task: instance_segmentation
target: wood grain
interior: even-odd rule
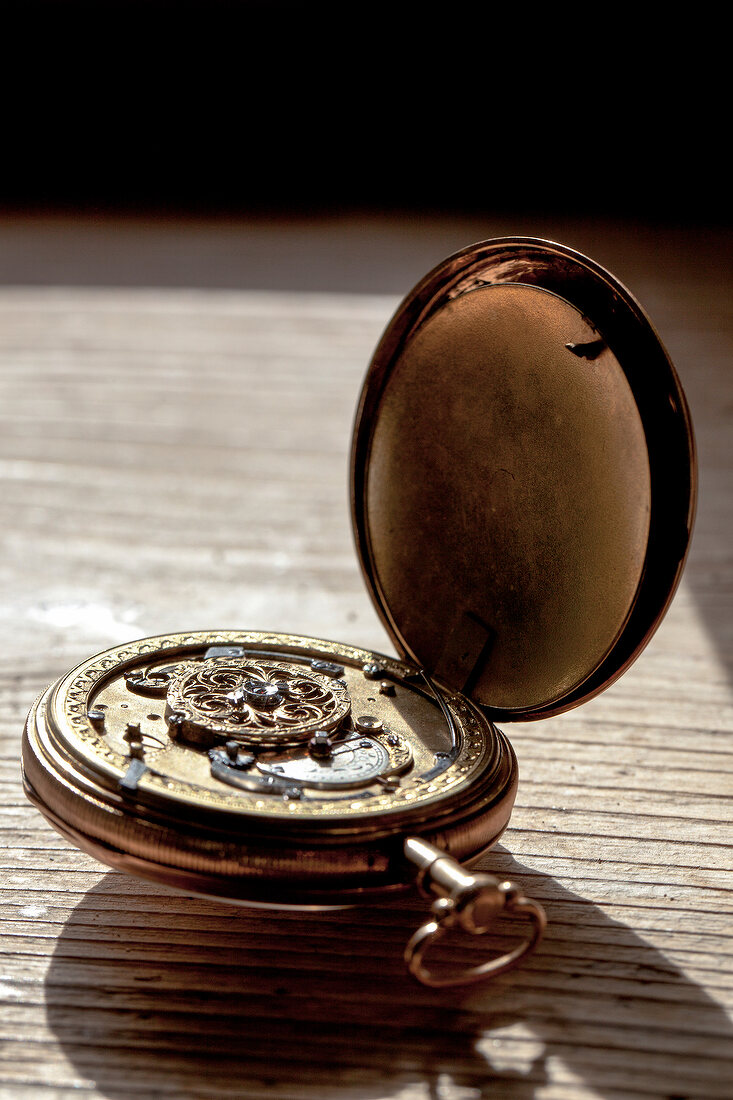
[[[673,261],[655,266],[634,234],[614,232],[595,251],[641,296],[677,364],[691,399],[702,463],[701,515],[686,577],[666,621],[638,663],[607,693],[569,715],[509,730],[521,766],[520,792],[510,829],[484,865],[513,877],[546,905],[550,923],[544,946],[524,969],[488,987],[445,993],[416,987],[403,973],[401,949],[425,909],[411,897],[376,908],[313,915],[240,909],[173,893],[106,870],[58,838],[22,796],[18,770],[20,729],[28,708],[42,688],[72,664],[116,642],[174,630],[241,627],[306,633],[386,650],[390,647],[363,588],[352,545],[347,506],[347,453],[354,408],[365,364],[397,300],[391,296],[180,289],[1,288],[0,293],[0,505],[3,657],[0,672],[0,1097],[279,1097],[423,1100],[729,1097],[733,1094],[732,700],[731,461],[733,279],[716,243],[676,238]],[[465,959],[472,946],[460,941],[445,948],[452,958]]]

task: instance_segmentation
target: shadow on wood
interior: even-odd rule
[[[687,1097],[705,1081],[705,1095],[725,1095],[726,1051],[733,1035],[723,1010],[664,955],[595,906],[517,863],[500,847],[488,859],[546,904],[550,921],[547,938],[527,967],[492,984],[442,992],[419,987],[405,973],[401,957],[404,944],[426,909],[415,897],[377,907],[324,913],[300,913],[243,909],[174,894],[111,872],[83,897],[58,938],[45,989],[48,1022],[76,1072],[111,1099],[136,1094],[190,1096],[289,1096],[370,1100],[404,1093],[432,1098],[532,1097],[549,1080],[596,1089]],[[474,939],[445,948],[455,963],[466,964],[469,951],[486,945]],[[671,1052],[680,1053],[680,1033],[686,1056],[682,1075],[675,1070]]]

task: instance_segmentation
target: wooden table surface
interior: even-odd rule
[[[386,294],[305,290],[220,286],[210,272],[146,288],[146,228],[136,231],[140,286],[13,285],[12,265],[0,290],[0,493],[2,662],[0,666],[0,861],[0,1097],[284,1097],[422,1100],[732,1097],[733,1093],[733,959],[731,879],[733,764],[730,430],[733,413],[733,279],[730,236],[568,224],[562,236],[614,270],[641,299],[674,359],[690,398],[701,457],[701,496],[696,536],[684,581],[665,622],[634,668],[601,697],[566,716],[509,729],[521,766],[520,790],[510,829],[481,865],[512,877],[546,906],[550,923],[544,944],[526,967],[488,986],[440,993],[416,986],[402,971],[401,948],[425,910],[419,898],[323,915],[240,909],[173,893],[105,869],[58,837],[23,797],[19,776],[20,733],[25,715],[37,692],[76,662],[119,641],[180,629],[236,627],[297,632],[391,650],[362,584],[352,544],[347,503],[347,455],[354,406],[369,355],[398,299],[385,269]],[[442,258],[441,237],[421,237],[428,266]],[[400,255],[400,227],[392,225],[382,261]],[[487,223],[483,237],[507,228]]]

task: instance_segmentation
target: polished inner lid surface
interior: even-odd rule
[[[680,485],[679,501],[654,489],[663,477],[659,416],[650,410],[646,383],[637,384],[635,370],[645,366],[643,340],[629,369],[628,335],[620,325],[620,355],[612,350],[619,302],[606,312],[604,332],[589,318],[582,294],[562,295],[563,279],[521,279],[470,279],[435,302],[418,287],[393,321],[369,371],[356,426],[354,456],[355,525],[362,564],[376,604],[399,649],[443,681],[500,715],[532,718],[571,706],[609,683],[642,647],[671,595],[687,542],[691,511],[690,432],[677,430],[669,471],[687,466],[687,487]],[[637,312],[633,317],[664,361],[679,415],[685,405],[671,367],[645,318]],[[659,567],[650,581],[650,546]],[[670,404],[662,387],[662,406]]]
[[[438,669],[445,650],[467,615],[487,628],[487,650],[474,678],[474,695],[504,710],[555,701],[587,677],[619,634],[631,609],[643,568],[649,526],[650,486],[644,432],[631,391],[615,357],[606,347],[592,363],[575,355],[566,345],[591,343],[598,336],[574,307],[546,290],[516,284],[476,289],[448,303],[423,326],[405,348],[385,390],[374,431],[367,484],[368,518],[374,563],[384,597],[396,622],[429,668]]]

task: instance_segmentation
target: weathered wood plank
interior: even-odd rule
[[[387,1100],[468,1100],[481,1096],[559,1100],[673,1097],[725,1098],[733,1091],[733,922],[731,896],[733,765],[733,611],[730,423],[733,277],[717,244],[682,238],[654,241],[611,231],[578,243],[617,270],[643,298],[681,371],[696,418],[703,472],[700,520],[686,579],[661,630],[636,666],[605,694],[573,714],[508,730],[519,756],[522,779],[512,826],[482,865],[515,878],[546,905],[551,922],[544,945],[526,968],[488,988],[442,994],[412,986],[402,973],[401,947],[425,911],[423,902],[409,897],[374,909],[321,914],[263,913],[181,896],[106,870],[56,836],[23,798],[17,766],[21,722],[37,693],[67,667],[106,646],[145,634],[210,625],[300,631],[388,650],[390,646],[361,585],[349,528],[346,483],[349,431],[362,375],[394,297],[223,291],[8,288],[0,289],[0,512],[3,652],[0,673],[0,1098],[157,1096]],[[450,958],[466,962],[470,947],[459,940],[444,946]]]

